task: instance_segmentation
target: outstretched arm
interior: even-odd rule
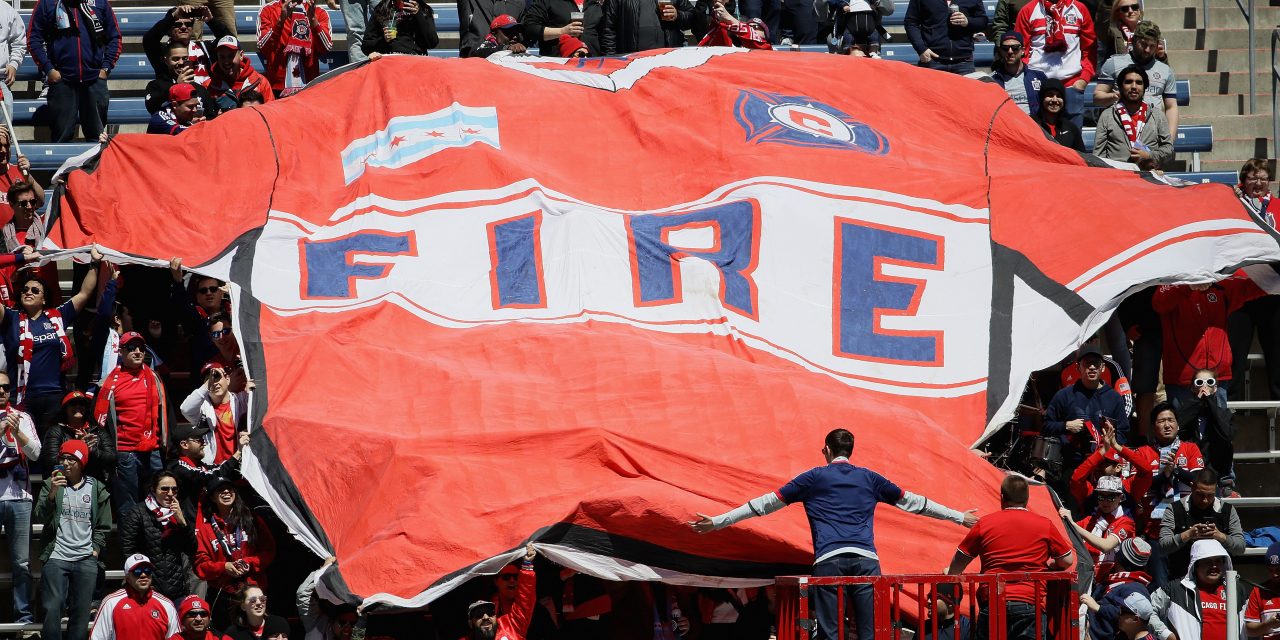
[[[1093,533],[1073,520],[1070,510],[1064,507],[1058,510],[1063,519],[1083,538],[1096,549],[1103,553],[1108,553],[1120,545],[1122,541],[1118,536],[1111,534],[1104,538]]]
[[[698,513],[699,519],[688,523],[697,533],[704,533],[730,526],[748,518],[767,515],[783,508],[787,505],[776,493],[770,492],[752,500],[726,513],[713,517]]]
[[[907,512],[932,518],[951,521],[966,527],[971,527],[977,522],[976,509],[960,512],[933,501],[923,496],[906,491],[903,491],[902,497],[893,505]]]

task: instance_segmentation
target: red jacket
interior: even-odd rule
[[[1078,504],[1084,504],[1094,489],[1095,484],[1093,476],[1093,472],[1098,468],[1105,465],[1104,461],[1115,462],[1121,460],[1121,456],[1104,447],[1096,450],[1081,463],[1073,473],[1070,483],[1070,491]],[[1133,472],[1122,476],[1122,481],[1125,491],[1131,496],[1141,497],[1150,483],[1151,472],[1146,465],[1133,465]],[[1145,485],[1140,482],[1145,473]],[[1104,456],[1103,450],[1108,451]]]
[[[1138,449],[1124,448],[1121,453],[1122,457],[1131,463],[1135,476],[1131,491],[1136,507],[1134,518],[1142,532],[1148,537],[1154,539],[1159,538],[1160,518],[1151,517],[1154,510],[1167,496],[1169,487],[1157,495],[1152,491],[1155,474],[1159,472],[1160,455],[1158,450],[1149,444]],[[1174,464],[1191,473],[1204,467],[1203,457],[1197,445],[1190,442],[1181,442],[1175,454]]]
[[[1196,369],[1213,369],[1218,380],[1231,380],[1232,355],[1227,332],[1227,316],[1247,302],[1262,296],[1264,292],[1248,278],[1234,275],[1212,285],[1206,291],[1196,291],[1185,285],[1166,285],[1158,288],[1152,297],[1152,307],[1161,317],[1163,333],[1163,378],[1165,383],[1186,386],[1191,385]]]
[[[253,90],[263,94],[264,103],[273,100],[275,96],[267,79],[253,68],[249,60],[242,56],[241,63],[237,76],[233,78],[223,73],[219,65],[215,64],[210,71],[210,82],[208,88],[212,97],[216,99],[229,92],[237,95],[244,91]]]
[[[532,618],[536,596],[536,573],[531,569],[522,569],[519,574],[517,585],[517,594],[509,610],[497,616],[496,625],[495,640],[525,640],[528,628]]]
[[[180,627],[176,610],[169,599],[153,590],[138,598],[130,588],[122,588],[112,593],[102,600],[91,634],[91,640],[164,640],[178,632]]]
[[[273,561],[275,551],[274,540],[266,524],[258,517],[254,517],[255,536],[241,544],[232,554],[227,553],[225,541],[219,538],[202,506],[196,518],[196,550],[193,560],[195,574],[202,580],[206,581],[213,587],[230,592],[235,590],[243,583],[265,586],[265,568]],[[249,573],[236,578],[227,572],[225,564],[243,558],[250,566]],[[220,528],[227,537],[232,536],[219,520]]]
[[[286,46],[286,39],[278,30],[284,5],[281,0],[273,0],[260,9],[257,27],[258,33],[258,52],[265,64],[265,75],[274,89],[278,92],[284,88],[287,63]],[[310,30],[311,53],[303,59],[305,80],[310,81],[320,75],[319,57],[332,49],[332,37],[329,17],[324,8],[316,6],[314,2],[308,2],[307,10],[311,11],[316,25]]]

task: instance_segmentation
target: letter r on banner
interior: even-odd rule
[[[752,274],[757,264],[759,249],[760,215],[757,203],[753,201],[737,201],[691,212],[630,216],[627,229],[630,245],[634,304],[639,307],[672,304],[682,302],[680,265],[683,258],[697,258],[713,264],[720,274],[719,298],[724,306],[753,320],[758,319],[757,289]],[[698,230],[711,234],[709,246],[696,248],[684,246],[671,237],[678,232],[692,232]]]
[[[883,267],[890,265],[919,269],[941,270],[944,242],[942,237],[911,230],[893,228],[861,221],[837,218],[835,224],[834,351],[836,355],[867,361],[920,366],[942,366],[943,332],[887,329],[881,324],[885,316],[915,316],[926,286],[926,280],[886,274]]]
[[[386,277],[392,265],[385,263],[371,263],[355,260],[354,255],[388,256],[401,255],[417,255],[414,234],[408,231],[399,233],[370,231],[360,231],[337,238],[320,240],[300,239],[299,243],[302,260],[301,295],[302,299],[351,299],[356,297],[356,279],[378,279]]]

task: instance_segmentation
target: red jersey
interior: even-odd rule
[[[169,599],[153,590],[139,596],[126,587],[112,593],[102,600],[98,613],[93,625],[90,640],[164,640],[178,633],[180,629],[176,610]]]
[[[1079,526],[1099,537],[1105,539],[1113,534],[1123,541],[1136,536],[1136,524],[1130,516],[1124,513],[1122,508],[1117,507],[1116,513],[1110,514],[1103,514],[1095,509],[1093,514],[1077,522]],[[1087,544],[1088,549],[1096,562],[1109,562],[1114,560],[1118,547],[1107,553],[1103,553],[1091,544]]]
[[[1201,628],[1200,640],[1227,640],[1227,611],[1226,586],[1221,586],[1213,592],[1198,590],[1198,596],[1200,600]]]
[[[1152,539],[1159,538],[1160,521],[1165,510],[1175,500],[1190,493],[1190,487],[1182,483],[1162,484],[1163,489],[1157,493],[1153,488],[1155,474],[1159,473],[1161,449],[1146,445],[1136,450],[1125,447],[1121,452],[1121,456],[1132,464],[1135,474],[1140,470],[1145,471],[1136,477],[1131,489],[1138,509],[1134,515],[1145,536]],[[1191,473],[1204,468],[1204,457],[1196,444],[1175,439],[1168,447],[1173,453],[1175,466]]]
[[[1210,286],[1206,291],[1196,291],[1186,285],[1167,285],[1159,287],[1153,295],[1152,308],[1160,315],[1163,332],[1163,379],[1166,384],[1190,386],[1196,369],[1204,368],[1213,370],[1219,381],[1231,380],[1232,355],[1227,333],[1227,316],[1248,302],[1265,294],[1250,278],[1233,276]]]
[[[231,401],[229,397],[227,401],[214,407],[214,413],[216,417],[216,426],[214,430],[214,439],[216,446],[214,465],[220,464],[234,455],[237,449],[238,437]]]
[[[998,512],[982,517],[959,544],[957,551],[967,556],[981,558],[981,573],[1029,572],[1046,570],[1048,561],[1070,554],[1073,549],[1057,526],[1049,519],[1021,508],[1007,508]],[[1035,585],[1014,583],[1007,586],[1006,595],[1009,600],[1034,603]]]
[[[0,206],[0,227],[9,223],[13,218],[13,212],[12,207],[8,205],[7,194],[8,189],[14,184],[18,182],[25,182],[28,180],[23,177],[20,170],[16,164],[8,163],[7,170],[0,174]]]
[[[1280,617],[1280,580],[1271,580],[1261,586],[1254,588],[1251,592],[1245,609],[1244,620],[1248,623],[1256,623],[1265,622]],[[1262,637],[1268,640],[1280,640],[1280,630]]]
[[[154,418],[149,420],[148,406],[151,401],[152,392],[143,376],[150,375],[143,367],[132,373],[122,367],[119,370],[119,380],[115,390],[115,404],[117,419],[117,448],[122,451],[150,451],[157,448],[158,442],[154,427]]]
[[[1095,487],[1095,481],[1093,474],[1096,470],[1108,464],[1122,461],[1121,478],[1124,489],[1130,496],[1135,496],[1135,487],[1145,472],[1148,482],[1142,487],[1149,486],[1149,472],[1145,470],[1145,466],[1137,467],[1110,448],[1102,448],[1096,450],[1081,463],[1073,473],[1069,487],[1072,494],[1079,505],[1085,503]]]
[[[516,596],[508,611],[502,612],[496,617],[496,623],[495,640],[525,640],[528,628],[532,618],[536,592],[536,573],[531,569],[521,569],[518,578]]]
[[[223,636],[219,636],[211,631],[206,630],[203,636],[199,636],[198,640],[224,640]],[[170,636],[168,640],[190,640],[181,632]]]

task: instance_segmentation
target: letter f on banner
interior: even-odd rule
[[[918,366],[942,366],[943,331],[886,329],[882,322],[885,316],[914,316],[917,312],[927,281],[885,273],[884,267],[891,265],[908,268],[938,270],[942,268],[943,238],[921,232],[838,218],[835,225],[835,286],[834,351],[836,355],[867,361]]]
[[[413,232],[392,233],[388,232],[360,231],[341,237],[322,240],[303,239],[299,241],[302,262],[301,295],[302,299],[351,299],[356,297],[356,279],[380,279],[386,277],[392,265],[388,263],[371,263],[355,260],[355,255],[372,256],[417,255]]]

